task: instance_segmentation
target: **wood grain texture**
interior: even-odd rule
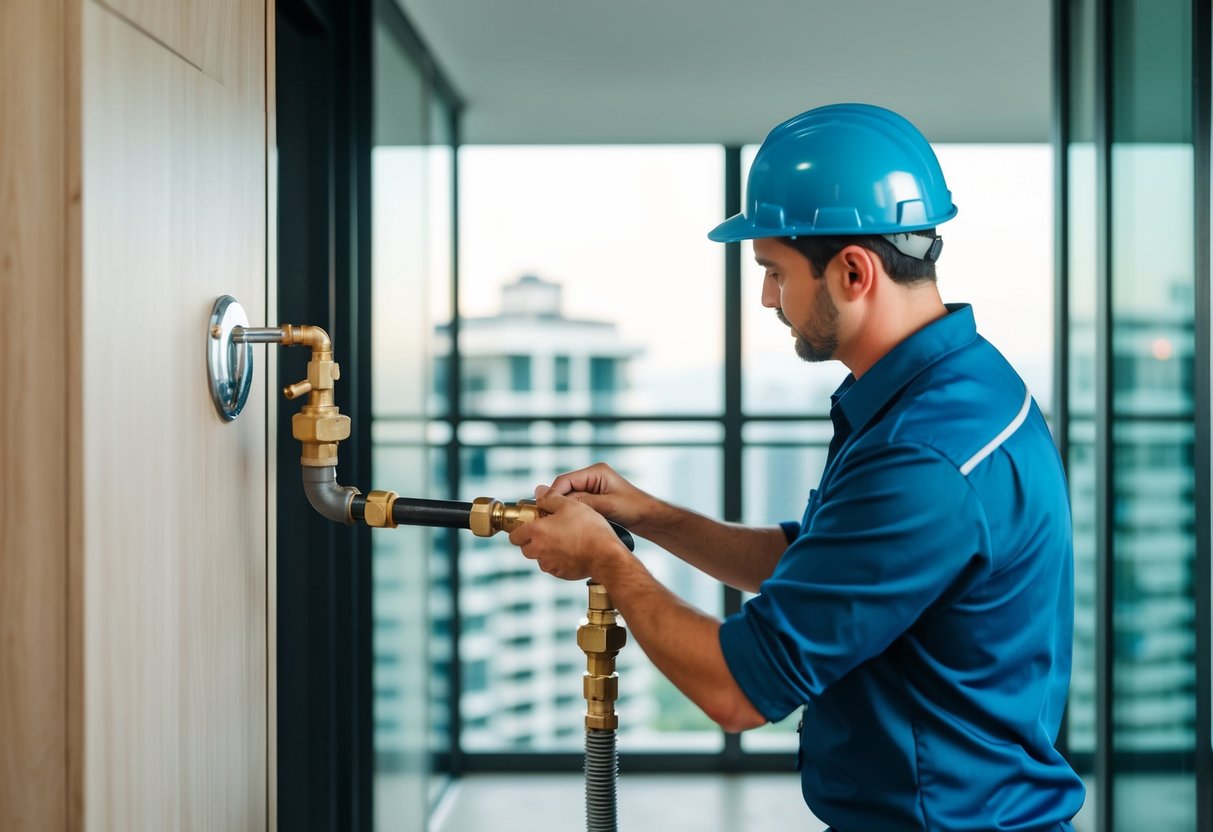
[[[166,15],[138,24],[97,2],[84,3],[82,345],[84,819],[87,830],[262,830],[267,824],[267,571],[265,397],[254,395],[238,421],[223,423],[210,402],[205,371],[205,325],[216,296],[229,293],[241,300],[252,322],[264,321],[266,289],[266,149],[264,101],[221,72],[199,71],[215,54],[256,53],[256,83],[264,88],[264,4],[231,0],[218,22],[257,18],[259,26],[215,26],[214,4],[150,3]],[[164,46],[173,9],[187,15],[181,50],[203,49],[195,62]]]
[[[68,472],[67,431],[66,216],[65,34],[69,23],[65,2],[0,3],[0,349],[5,382],[0,401],[0,596],[0,829],[17,832],[64,829],[67,817],[66,722],[68,507],[65,485]]]
[[[262,3],[250,3],[245,0],[97,0],[102,4],[244,99],[253,102],[253,106],[264,109],[264,60],[265,20]]]
[[[67,187],[66,236],[67,274],[65,300],[68,340],[67,369],[68,477],[66,491],[69,505],[81,508],[68,516],[67,645],[67,697],[66,720],[68,735],[67,773],[68,789],[67,828],[73,832],[85,830],[84,799],[85,776],[84,587],[84,546],[83,359],[85,346],[80,335],[83,331],[83,163],[82,146],[83,115],[82,96],[83,49],[82,28],[83,0],[72,0],[68,5],[65,45],[67,93],[65,97],[66,127],[68,142],[66,165]]]

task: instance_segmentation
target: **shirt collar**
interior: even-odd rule
[[[880,359],[858,380],[850,373],[831,397],[834,407],[840,409],[852,431],[860,430],[883,408],[885,404],[921,372],[945,356],[968,344],[977,337],[972,308],[967,304],[947,304],[946,308],[948,313],[905,339]]]

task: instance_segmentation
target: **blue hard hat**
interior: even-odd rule
[[[749,174],[744,212],[726,220],[707,234],[712,241],[727,242],[769,237],[825,235],[896,234],[932,228],[958,214],[937,159],[928,141],[908,120],[889,110],[871,105],[849,103],[819,107],[796,116],[774,128],[759,148]]]

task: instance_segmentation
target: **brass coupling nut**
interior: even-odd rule
[[[626,630],[612,621],[605,623],[596,623],[588,621],[579,626],[577,633],[577,642],[582,651],[587,654],[587,658],[607,659],[615,657],[626,643]]]
[[[292,436],[302,443],[301,464],[310,467],[328,467],[337,465],[337,455],[338,443],[349,438],[351,431],[351,423],[349,417],[341,414],[335,405],[320,406],[306,405],[302,410],[292,416]]]
[[[469,529],[475,535],[481,537],[492,537],[498,529],[494,527],[493,518],[497,508],[502,506],[501,502],[493,498],[479,497],[473,500],[469,518]]]
[[[399,495],[393,491],[382,491],[374,490],[367,495],[364,514],[365,523],[369,526],[380,528],[396,528],[397,524],[393,516],[393,505]]]

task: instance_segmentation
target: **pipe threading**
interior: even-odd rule
[[[587,832],[618,832],[616,791],[618,771],[616,732],[612,730],[604,731],[586,731],[586,740],[584,770],[585,777],[586,823]]]

